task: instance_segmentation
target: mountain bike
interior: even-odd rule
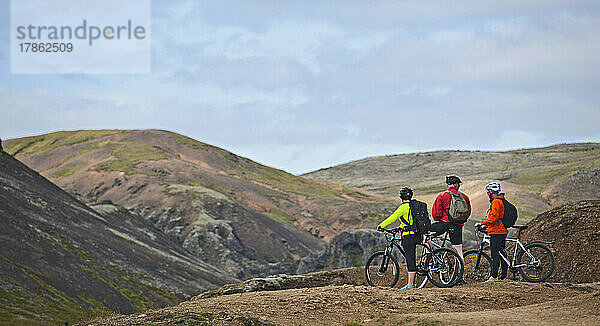
[[[423,287],[428,280],[437,287],[445,288],[454,286],[461,278],[463,271],[463,265],[461,260],[456,252],[448,248],[438,248],[434,249],[429,244],[433,233],[429,233],[424,236],[424,241],[418,245],[417,256],[417,276],[423,277],[419,284],[415,279],[415,286],[419,288]],[[387,243],[385,250],[376,252],[367,260],[365,268],[365,276],[369,285],[373,286],[394,287],[398,281],[399,277],[399,264],[397,259],[392,252],[395,247],[406,261],[405,251],[400,244],[402,239],[402,228],[396,228],[391,230],[383,229]]]
[[[551,249],[547,246],[550,242],[536,240],[527,243],[523,245],[520,240],[523,231],[529,227],[526,225],[516,225],[512,227],[519,230],[516,238],[511,238],[507,237],[506,241],[514,243],[512,258],[509,259],[510,255],[504,249],[500,251],[500,258],[506,262],[509,267],[509,271],[513,273],[513,278],[517,271],[522,276],[524,280],[531,282],[541,282],[549,278],[555,269],[555,258]],[[479,248],[466,251],[464,254],[464,261],[465,267],[463,279],[468,283],[474,283],[486,281],[491,275],[491,269],[492,261],[490,257],[484,250],[490,243],[490,237],[485,229],[481,227],[476,227],[476,235],[479,240]]]

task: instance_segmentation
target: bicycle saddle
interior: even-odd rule
[[[510,228],[515,228],[520,230],[524,230],[528,228],[528,225],[514,225]]]

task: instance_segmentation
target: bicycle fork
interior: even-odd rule
[[[383,256],[382,260],[377,273],[380,276],[384,275],[387,270],[389,264],[391,252],[391,250],[388,246],[388,248],[386,248],[385,253]]]

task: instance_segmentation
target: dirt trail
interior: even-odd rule
[[[503,283],[461,286],[450,289],[430,288],[404,291],[397,289],[376,288],[352,285],[344,285],[276,291],[243,293],[186,302],[177,306],[128,316],[116,316],[91,323],[95,325],[270,325],[455,325],[467,323],[471,325],[483,325],[493,320],[494,325],[512,325],[518,323],[525,325],[535,325],[594,324],[600,317],[600,282],[583,285],[574,285],[555,283],[537,284],[508,281]]]

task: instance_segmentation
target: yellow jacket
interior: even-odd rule
[[[410,225],[413,225],[413,220],[411,212],[410,214],[409,202],[403,202],[391,215],[379,224],[379,227],[383,228],[396,221],[401,217],[409,223],[408,225],[406,224],[400,218],[400,227],[403,228]],[[413,231],[404,231],[402,235],[410,235],[415,234]]]

